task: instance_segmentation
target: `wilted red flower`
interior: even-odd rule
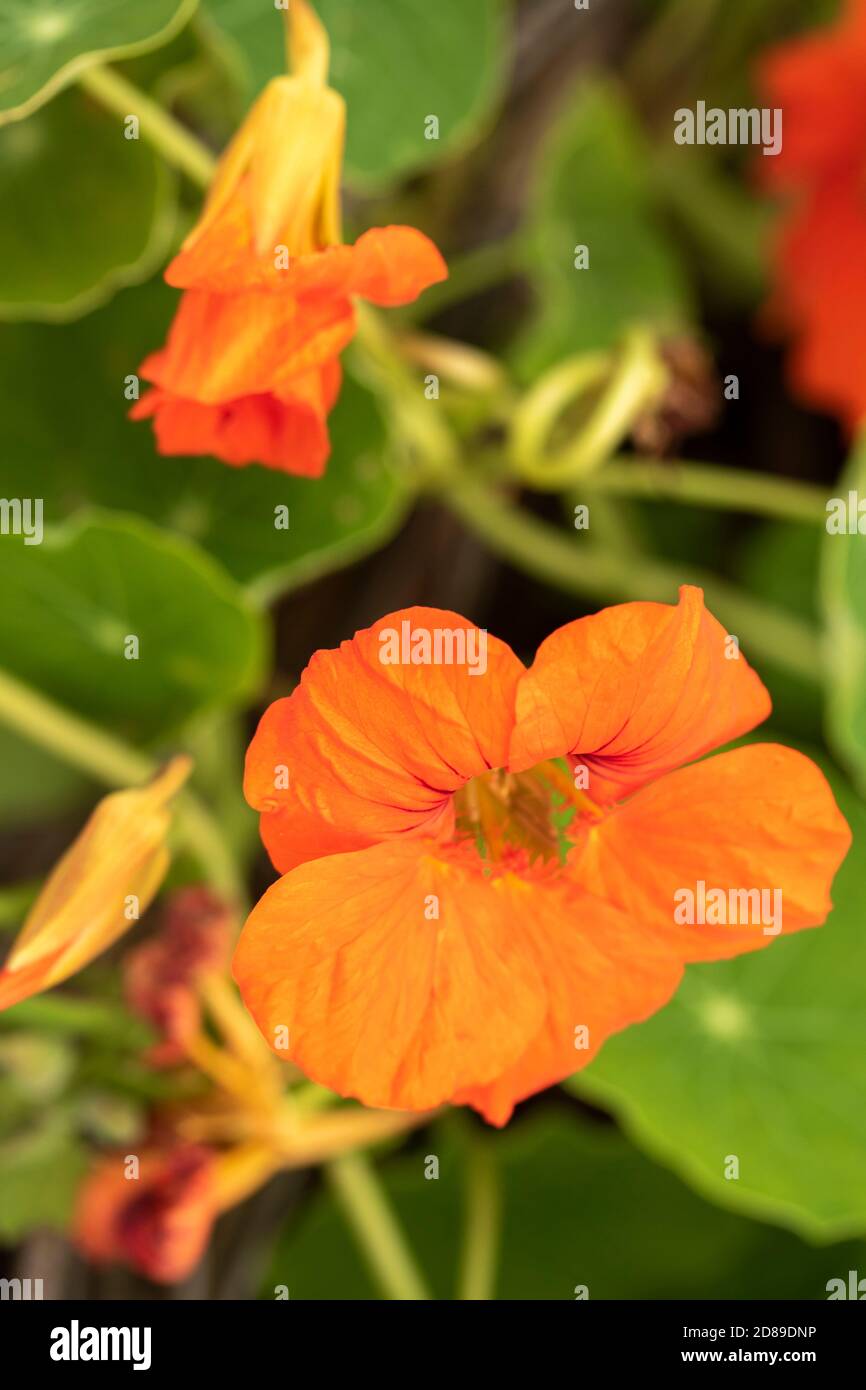
[[[846,0],[836,24],[780,45],[763,56],[758,72],[762,99],[783,112],[783,146],[777,157],[760,159],[760,174],[766,186],[788,196],[773,263],[774,289],[767,318],[793,337],[788,370],[793,390],[810,403],[837,414],[852,432],[866,415],[866,204],[866,0]]]
[[[231,938],[231,910],[210,888],[198,886],[178,890],[166,900],[160,933],[128,953],[123,963],[125,995],[131,1009],[154,1025],[163,1038],[148,1054],[148,1060],[157,1065],[171,1065],[184,1059],[182,1039],[198,1029],[201,1013],[197,992],[198,983],[205,972],[226,968]]]
[[[217,1210],[213,1154],[200,1146],[180,1145],[166,1149],[149,1149],[136,1158],[138,1176],[129,1156],[114,1154],[102,1159],[80,1188],[73,1223],[73,1238],[82,1252],[95,1263],[124,1263],[157,1283],[174,1283],[186,1277],[197,1265],[205,1249]]]

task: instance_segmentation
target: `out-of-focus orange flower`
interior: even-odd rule
[[[185,1278],[197,1265],[205,1249],[218,1208],[214,1155],[202,1146],[180,1145],[164,1149],[149,1149],[138,1156],[108,1155],[93,1169],[79,1191],[73,1225],[73,1238],[84,1255],[95,1263],[124,1263],[157,1283],[173,1283]]]
[[[173,1065],[185,1059],[183,1039],[200,1028],[201,1012],[197,987],[205,973],[226,968],[230,948],[232,911],[209,887],[197,886],[179,890],[166,900],[159,934],[127,953],[123,965],[126,1001],[131,1009],[154,1025],[162,1038],[147,1054],[149,1062],[159,1066]]]
[[[763,183],[789,197],[774,258],[774,290],[767,312],[769,320],[794,338],[788,366],[792,389],[810,403],[837,414],[852,432],[866,416],[866,375],[861,368],[866,351],[866,11],[866,0],[846,0],[836,25],[783,44],[764,55],[759,68],[759,88],[766,103],[783,111],[783,143],[779,155],[759,160]]]
[[[177,756],[149,785],[112,793],[99,803],[78,837],[53,869],[0,971],[0,1008],[6,1008],[67,979],[114,943],[133,923],[154,897],[168,869],[170,857],[166,842],[171,820],[169,802],[189,775],[191,759]]]
[[[517,1101],[585,1066],[609,1035],[652,1014],[672,996],[687,961],[726,957],[769,944],[762,925],[682,925],[675,914],[675,893],[703,882],[722,891],[769,888],[782,892],[785,931],[821,923],[830,909],[829,886],[851,838],[821,771],[799,752],[775,745],[751,745],[696,763],[705,753],[747,732],[770,713],[768,693],[693,588],[683,588],[678,606],[631,602],[569,624],[544,641],[528,671],[508,647],[453,613],[418,608],[390,615],[333,651],[316,652],[295,693],[266,710],[247,755],[245,790],[280,878],[255,907],[242,932],[233,967],[245,1002],[277,1055],[296,1061],[314,1080],[372,1106],[420,1110],[448,1101],[472,1104],[494,1123],[505,1123]]]
[[[340,388],[339,355],[355,333],[354,295],[384,306],[405,304],[448,274],[441,256],[430,240],[414,228],[394,226],[368,231],[353,246],[341,244],[339,195],[345,120],[343,99],[326,85],[329,51],[326,33],[304,0],[293,0],[290,11],[294,72],[270,81],[221,159],[202,217],[165,273],[169,283],[185,290],[165,348],[146,358],[140,373],[155,386],[132,410],[133,419],[153,416],[158,448],[164,454],[211,454],[234,466],[258,463],[294,474],[317,476],[323,472],[329,451],[327,417]]]

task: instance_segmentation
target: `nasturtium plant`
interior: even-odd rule
[[[332,82],[346,99],[348,117],[346,167],[350,182],[372,186],[414,172],[466,146],[489,118],[504,81],[506,60],[506,31],[511,7],[505,0],[439,0],[434,7],[421,0],[324,0],[317,9],[332,38]],[[249,96],[257,93],[268,80],[285,70],[281,14],[259,0],[204,0],[202,14],[238,47],[238,64]]]
[[[598,1057],[568,1084],[576,1095],[612,1110],[634,1142],[712,1201],[736,1211],[789,1227],[808,1240],[825,1242],[854,1236],[866,1229],[866,1196],[862,1181],[863,1114],[861,1065],[866,1036],[866,940],[862,928],[866,894],[862,859],[866,838],[866,809],[843,779],[826,766],[840,805],[854,833],[854,844],[831,889],[834,907],[825,925],[773,942],[770,949],[707,965],[691,965],[673,1001],[653,1018],[608,1040]]]
[[[167,41],[190,18],[198,0],[60,0],[0,0],[0,122],[21,119],[94,64],[133,56]]]
[[[123,285],[148,277],[165,257],[175,226],[174,175],[144,140],[124,138],[122,123],[78,90],[68,90],[25,120],[0,128],[0,199],[16,213],[0,227],[0,318],[64,320],[87,312]],[[88,148],[89,159],[71,175],[77,149]]]
[[[778,26],[749,2],[643,4],[621,25],[611,6],[533,0],[0,0],[0,1245],[63,1229],[94,1289],[216,1296],[508,1300],[856,1298],[865,1288],[866,413],[862,114],[866,6],[798,3]],[[708,140],[681,143],[681,104],[707,98],[731,108]],[[769,148],[763,116],[784,107],[784,140]]]

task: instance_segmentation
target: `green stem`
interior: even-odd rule
[[[501,1219],[501,1196],[492,1149],[490,1143],[472,1139],[466,1169],[466,1231],[457,1293],[461,1300],[484,1301],[490,1300],[494,1294]]]
[[[826,494],[819,486],[795,480],[712,465],[679,460],[659,461],[628,457],[613,461],[582,484],[582,489],[609,495],[672,500],[676,502],[745,513],[796,522],[823,523],[826,519]]]
[[[387,1298],[404,1301],[426,1301],[430,1296],[368,1159],[357,1153],[340,1156],[327,1165],[326,1172],[349,1223],[355,1234],[373,1273]]]
[[[108,786],[119,788],[149,780],[158,770],[158,763],[68,711],[5,672],[0,671],[0,721],[67,763]],[[213,887],[234,901],[243,902],[244,889],[234,864],[233,856],[217,824],[194,794],[186,790],[177,797],[177,810],[179,827],[186,846],[196,857]]]
[[[440,500],[459,516],[467,527],[504,559],[543,582],[579,595],[619,600],[674,600],[679,584],[690,583],[703,587],[708,606],[734,635],[760,658],[774,663],[813,683],[820,679],[819,634],[811,625],[769,606],[715,575],[692,566],[672,567],[649,557],[628,557],[595,548],[526,513],[490,487],[468,476],[452,482],[439,493]]]
[[[458,469],[458,444],[443,413],[431,402],[426,400],[417,377],[401,352],[390,328],[372,306],[358,302],[356,306],[357,341],[364,355],[363,367],[370,385],[381,394],[391,418],[394,436],[408,453],[409,479],[414,486],[428,485],[434,487],[442,484]]]
[[[84,70],[78,77],[79,85],[104,106],[122,118],[132,114],[138,117],[141,135],[170,163],[182,171],[201,188],[208,189],[215,171],[217,159],[204,144],[156,102],[110,67],[97,65]]]
[[[637,418],[659,398],[667,382],[667,374],[651,335],[644,329],[633,329],[626,337],[620,354],[590,353],[565,361],[547,373],[525,397],[515,411],[512,422],[511,461],[515,473],[533,488],[556,491],[597,470],[626,436]],[[566,447],[554,453],[550,442],[557,422],[567,408],[601,382],[605,384],[585,423]]]

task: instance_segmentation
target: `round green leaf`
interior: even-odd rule
[[[115,289],[149,275],[165,255],[174,225],[174,178],[145,141],[124,138],[122,123],[75,90],[66,92],[25,121],[0,129],[0,200],[15,213],[0,224],[0,318],[66,319],[82,314],[110,296]]]
[[[323,479],[299,479],[261,467],[231,468],[216,460],[168,458],[157,455],[150,424],[129,422],[125,383],[146,354],[162,343],[178,294],[153,282],[118,296],[107,307],[78,322],[55,328],[37,324],[0,327],[0,346],[8,366],[0,378],[0,446],[4,460],[4,488],[8,496],[45,498],[46,521],[57,521],[89,503],[145,515],[196,540],[260,597],[268,597],[353,561],[385,541],[398,526],[406,507],[406,492],[386,463],[387,443],[383,421],[372,394],[348,375],[331,419],[332,455]],[[288,530],[277,527],[277,508],[288,508]]]
[[[130,57],[166,42],[190,17],[198,0],[0,0],[0,123],[24,117],[46,101],[88,67],[96,63]]]
[[[610,1039],[592,1064],[567,1084],[576,1094],[612,1109],[635,1142],[714,1202],[789,1227],[816,1241],[866,1233],[866,1185],[863,1180],[866,1139],[862,1065],[866,1036],[866,881],[862,863],[866,844],[866,809],[844,782],[827,769],[855,842],[833,885],[834,910],[823,927],[780,938],[764,950],[727,961],[689,967],[674,1001],[651,1019]],[[732,1156],[739,1162],[739,1177],[725,1176]]]
[[[351,181],[364,184],[379,183],[419,169],[470,143],[489,115],[503,80],[506,56],[507,9],[502,0],[436,0],[436,6],[422,0],[317,0],[316,9],[329,33],[332,48],[331,81],[346,99],[348,116],[346,170]],[[237,46],[249,96],[256,94],[269,79],[285,71],[284,13],[258,0],[204,0],[203,12]]]
[[[46,532],[42,544],[27,545],[21,536],[0,537],[0,588],[16,600],[0,607],[0,649],[6,669],[71,709],[138,739],[168,733],[197,711],[238,704],[255,689],[263,671],[264,645],[263,620],[219,566],[193,546],[135,518],[97,514]]]

